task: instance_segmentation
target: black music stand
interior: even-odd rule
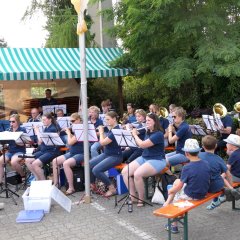
[[[125,130],[121,129],[112,129],[112,133],[113,133],[116,140],[119,146],[124,147],[138,147],[138,146],[135,140],[130,131]],[[124,201],[120,207],[118,213],[119,214],[124,205],[128,204],[128,212],[132,212],[133,211],[132,207],[132,203],[131,198],[132,197],[143,203],[147,204],[147,205],[151,206],[153,205],[143,200],[138,198],[139,197],[133,196],[131,195],[129,189],[130,191],[129,178],[130,180],[129,171],[129,162],[128,165],[128,187],[127,187],[129,192],[128,194],[116,202],[118,203],[124,200]]]
[[[24,132],[0,132],[0,143],[2,144],[3,148],[3,161],[4,177],[5,183],[4,188],[0,191],[0,195],[1,194],[5,192],[6,193],[6,197],[4,198],[9,198],[11,197],[16,206],[17,204],[17,203],[13,196],[14,195],[18,197],[20,196],[15,192],[8,188],[7,177],[6,162],[5,153],[7,149],[7,144],[11,141],[15,141],[17,144],[18,139],[20,138],[23,133]],[[3,198],[2,195],[1,198]]]
[[[58,133],[42,132],[44,133],[40,133],[40,137],[44,143],[45,145],[50,146],[65,146],[65,145],[60,137]],[[59,175],[58,168],[57,170],[57,175]],[[58,181],[58,186],[60,186],[59,182]],[[56,159],[56,165],[57,163],[57,157]]]

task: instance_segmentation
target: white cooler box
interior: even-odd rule
[[[52,198],[67,211],[70,212],[72,203],[70,199],[62,193],[59,189],[52,185],[52,181],[50,180],[45,180],[43,181],[32,181],[30,187],[26,189],[26,190],[22,196],[24,204],[24,209],[27,210],[44,210],[45,214],[50,212]]]

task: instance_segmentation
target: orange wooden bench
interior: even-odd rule
[[[180,223],[184,226],[184,240],[188,240],[188,212],[193,209],[209,201],[215,199],[213,198],[218,197],[223,193],[223,189],[222,191],[215,193],[208,193],[206,197],[204,199],[198,200],[194,200],[188,201],[193,204],[192,206],[188,206],[181,208],[173,205],[173,203],[161,208],[157,209],[153,212],[154,215],[160,217],[164,217],[168,219],[168,224],[170,227],[172,223],[176,221]],[[233,183],[233,187],[236,188],[240,187],[240,183]],[[168,231],[168,239],[171,240],[171,231]],[[233,210],[235,209],[236,211],[235,204],[235,200],[233,200],[232,203],[234,202],[234,206]],[[176,203],[184,202],[184,200],[180,200]],[[181,221],[183,218],[183,222]]]
[[[164,148],[165,152],[171,151],[175,151],[175,146],[169,146]]]

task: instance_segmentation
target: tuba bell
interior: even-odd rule
[[[163,117],[163,118],[167,118],[169,114],[167,109],[164,107],[160,107],[159,110],[159,115]]]
[[[218,114],[220,117],[221,118],[225,117],[227,115],[227,111],[226,107],[222,104],[220,103],[216,103],[213,107],[213,111],[214,115]]]
[[[234,110],[238,113],[240,113],[240,102],[238,102],[234,104]]]

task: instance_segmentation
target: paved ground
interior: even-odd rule
[[[0,211],[0,239],[8,240],[9,239],[13,240],[22,239],[26,240],[39,239],[79,239],[83,240],[88,239],[93,240],[97,239],[112,240],[119,240],[123,239],[132,240],[160,240],[167,239],[167,233],[164,229],[165,219],[153,216],[152,211],[160,205],[146,206],[142,208],[137,208],[134,204],[133,212],[129,214],[125,205],[119,215],[117,212],[119,208],[114,208],[114,197],[109,200],[95,194],[91,204],[81,204],[79,205],[73,204],[79,200],[83,193],[78,193],[70,197],[73,203],[71,213],[67,212],[56,203],[53,202],[50,213],[46,214],[42,221],[38,223],[15,223],[18,212],[24,208],[22,198],[23,191],[19,191],[20,197],[16,198],[18,205],[15,206],[11,198],[2,198],[0,201],[5,203],[5,209]],[[189,239],[192,240],[235,240],[240,239],[240,211],[231,211],[231,203],[225,203],[213,211],[205,210],[206,205],[192,211],[189,215]],[[182,234],[184,229],[180,228],[180,234],[174,235],[172,239],[183,239]]]

